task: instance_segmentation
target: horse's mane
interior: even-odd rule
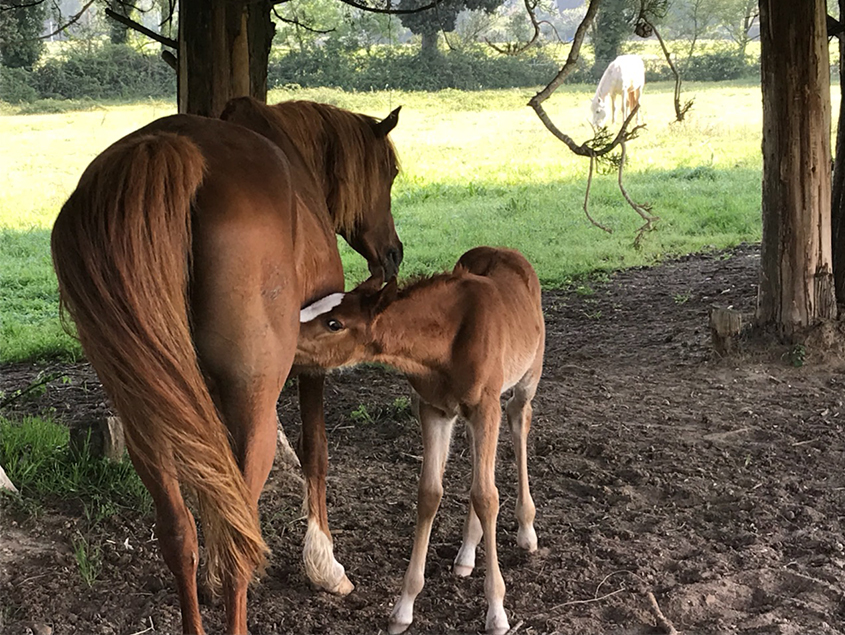
[[[455,272],[445,272],[433,274],[422,274],[412,276],[403,281],[398,291],[398,298],[402,298],[426,288],[441,285],[450,281],[456,277]]]
[[[324,189],[335,230],[343,234],[351,231],[371,206],[368,202],[375,192],[379,192],[384,180],[393,177],[388,172],[392,165],[398,166],[395,150],[389,138],[375,135],[374,126],[379,121],[369,116],[348,111],[328,104],[294,100],[280,103],[270,107],[275,122],[291,139],[301,153],[305,161]]]

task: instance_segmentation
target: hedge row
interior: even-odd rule
[[[295,52],[271,60],[268,72],[269,87],[297,84],[304,87],[338,87],[352,92],[388,89],[433,91],[446,88],[473,90],[536,86],[547,84],[559,70],[559,63],[538,50],[528,57],[492,56],[482,49],[455,50],[433,58],[425,58],[408,48],[382,48],[368,54],[359,51],[351,52],[329,45]],[[20,103],[43,99],[132,99],[173,97],[176,90],[175,73],[158,57],[140,53],[125,45],[110,45],[90,51],[75,51],[63,58],[50,59],[32,71],[0,67],[0,101]],[[758,66],[748,63],[729,51],[706,53],[693,58],[681,72],[686,81],[714,81],[759,76]],[[663,60],[653,59],[646,62],[646,78],[648,82],[673,79],[670,70]],[[594,83],[596,79],[584,61],[567,79],[567,83]]]
[[[125,45],[108,45],[89,52],[81,50],[72,52],[64,58],[52,58],[32,70],[0,68],[0,100],[10,103],[30,102],[39,99],[131,99],[174,96],[176,92],[176,74],[163,60],[155,56],[142,54]]]

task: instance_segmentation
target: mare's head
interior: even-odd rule
[[[398,295],[397,281],[394,276],[383,288],[377,277],[373,277],[348,293],[336,293],[321,299],[302,309],[300,316],[300,326],[295,365],[325,368],[337,368],[372,360],[378,352],[378,346],[373,336],[372,326],[375,319]]]
[[[302,154],[321,186],[334,229],[347,243],[367,260],[371,275],[384,281],[397,274],[403,255],[403,246],[396,233],[391,210],[391,188],[399,169],[396,153],[388,135],[398,123],[399,107],[382,120],[325,104],[306,101],[281,102],[273,107],[281,119],[281,125]]]
[[[604,126],[608,116],[607,105],[607,98],[602,98],[595,96],[591,102],[592,124],[596,127],[600,127]]]

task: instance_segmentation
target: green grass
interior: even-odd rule
[[[291,98],[314,99],[381,116],[402,104],[399,125],[392,134],[403,168],[394,188],[393,207],[397,229],[406,247],[403,275],[425,274],[450,268],[463,251],[480,244],[505,245],[522,250],[534,264],[545,287],[561,286],[592,273],[658,262],[668,255],[723,248],[760,238],[761,100],[759,85],[733,82],[684,85],[684,99],[696,99],[686,123],[673,123],[672,86],[668,83],[647,85],[642,104],[648,128],[630,145],[624,185],[636,202],[649,203],[661,219],[637,251],[632,244],[641,221],[617,191],[615,174],[595,177],[589,209],[595,218],[614,230],[610,235],[590,225],[582,209],[587,162],[569,151],[547,131],[527,104],[533,90],[422,93],[380,92],[358,94],[329,89],[272,91],[270,102]],[[0,137],[11,151],[0,155],[0,347],[0,361],[79,357],[79,345],[61,331],[49,254],[49,229],[60,207],[88,163],[110,143],[151,120],[174,111],[169,103],[86,106],[83,111],[25,115],[10,106],[0,111]],[[545,105],[555,123],[579,143],[592,136],[587,120],[592,86],[564,86]],[[349,285],[366,277],[364,260],[343,244],[342,254]]]
[[[151,499],[128,459],[118,462],[92,457],[85,452],[72,453],[69,448],[69,429],[44,418],[28,417],[18,422],[0,417],[0,462],[10,479],[20,491],[20,498],[26,505],[47,506],[59,500],[80,500],[86,518],[92,525],[125,509],[148,513],[151,509]]]

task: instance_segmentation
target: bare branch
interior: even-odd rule
[[[0,12],[10,11],[23,9],[33,7],[43,3],[46,0],[34,0],[30,2],[25,2],[15,5],[8,5],[0,6]]]
[[[588,207],[589,196],[590,192],[595,160],[596,157],[590,156],[590,161],[588,179],[585,193],[585,197],[583,207],[585,214],[590,222],[595,226],[612,235],[612,229],[605,226],[595,221],[589,212]]]
[[[297,19],[286,18],[279,14],[274,6],[273,12],[277,19],[284,23],[294,25],[312,33],[323,34],[327,34],[335,31],[336,29],[321,30],[305,25]]]
[[[518,55],[526,50],[536,43],[540,35],[540,23],[537,19],[535,13],[539,0],[524,0],[525,7],[534,30],[533,36],[524,44],[513,43],[509,43],[502,47],[497,46],[485,38],[485,42],[492,48],[498,52],[507,55]]]
[[[413,9],[394,9],[390,7],[390,3],[388,2],[388,9],[382,9],[361,4],[353,0],[340,0],[340,2],[364,11],[381,14],[397,15],[401,15],[418,13],[432,9],[437,7],[441,0],[435,0],[427,5]]]
[[[77,22],[91,6],[94,2],[94,0],[88,0],[81,8],[79,12],[72,16],[66,23],[47,35],[43,35],[38,39],[48,39],[62,32]]]
[[[108,17],[166,46],[176,49],[178,49],[178,41],[168,38],[145,27],[139,23],[132,20],[116,12],[109,8],[105,8],[105,13]]]
[[[680,74],[673,62],[670,53],[658,31],[650,22],[644,19],[644,22],[657,38],[663,51],[666,60],[675,78],[674,103],[676,118],[679,122],[684,120],[686,114],[693,105],[692,99],[683,105],[680,104],[681,82]]]
[[[161,57],[165,63],[178,73],[178,58],[171,52],[167,50],[163,50],[161,53]]]
[[[542,120],[540,104],[551,96],[558,87],[564,82],[566,78],[576,68],[581,46],[588,29],[596,14],[601,0],[591,0],[584,18],[577,29],[570,48],[570,52],[564,65],[553,80],[542,90],[529,101],[529,105],[533,107]]]
[[[651,205],[641,205],[634,202],[625,189],[622,182],[623,169],[626,162],[626,151],[625,140],[620,141],[621,151],[621,158],[618,170],[618,185],[623,196],[630,206],[645,220],[645,224],[638,229],[634,244],[635,248],[639,248],[643,237],[644,233],[653,229],[653,223],[659,220],[659,217],[650,214],[651,209]]]

